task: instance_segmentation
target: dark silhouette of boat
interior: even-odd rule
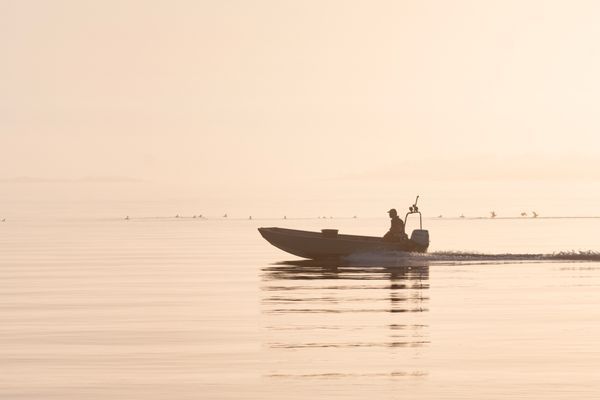
[[[395,251],[418,252],[422,253],[426,252],[429,245],[429,232],[422,229],[422,217],[415,203],[411,211],[406,214],[405,223],[409,215],[418,213],[420,222],[420,229],[413,230],[410,238],[394,241],[385,241],[382,237],[364,236],[341,234],[335,229],[324,229],[319,232],[298,230],[275,227],[264,227],[258,228],[261,235],[274,246],[286,252],[300,257],[312,259],[323,259],[338,258],[357,253]]]

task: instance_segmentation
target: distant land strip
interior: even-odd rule
[[[7,183],[76,183],[89,182],[93,183],[95,182],[99,183],[104,182],[143,182],[144,180],[139,178],[120,176],[88,176],[77,178],[46,178],[38,177],[20,176],[22,177],[0,178],[0,182]]]

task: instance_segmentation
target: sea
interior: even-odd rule
[[[315,262],[299,259],[272,246],[259,235],[257,227],[272,226],[311,230],[336,227],[341,233],[383,236],[390,222],[385,218],[264,218],[174,215],[109,216],[78,215],[8,218],[0,224],[0,398],[13,400],[164,399],[600,399],[600,219],[580,217],[450,218],[424,217],[423,226],[430,231],[430,253],[418,256],[399,252],[354,255],[338,262]],[[416,229],[416,219],[407,228]]]

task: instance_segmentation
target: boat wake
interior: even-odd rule
[[[501,254],[491,254],[468,252],[463,252],[447,251],[427,253],[412,253],[396,251],[388,251],[386,252],[378,252],[356,253],[346,257],[342,260],[350,265],[373,266],[400,266],[445,265],[478,264],[519,263],[544,262],[587,262],[600,261],[600,252],[590,251],[577,251],[561,252],[549,254],[515,254],[511,253]]]

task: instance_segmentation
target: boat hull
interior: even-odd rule
[[[392,242],[383,241],[381,237],[349,235],[328,235],[323,233],[272,227],[264,227],[258,229],[261,235],[274,246],[286,252],[300,257],[312,259],[338,258],[357,253],[391,251],[426,252],[428,246],[417,243],[411,240]]]

